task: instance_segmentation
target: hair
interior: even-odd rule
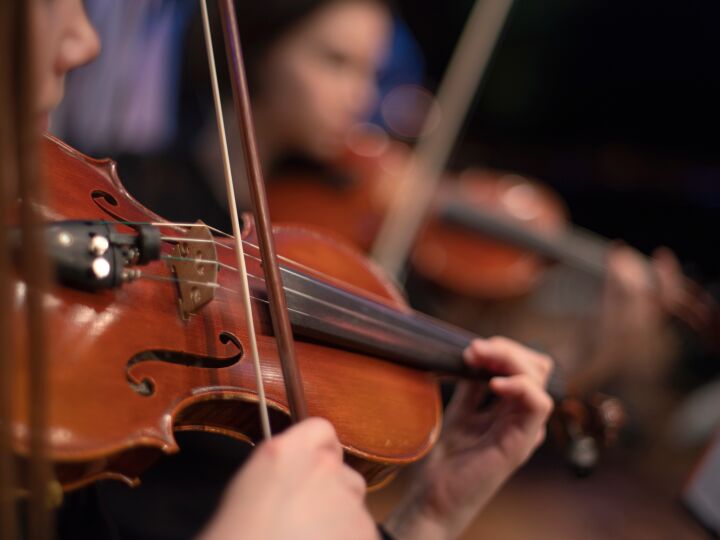
[[[285,35],[324,7],[339,2],[364,2],[378,4],[393,9],[393,0],[236,0],[235,4],[248,81],[251,92],[257,89],[258,75],[267,52]],[[199,15],[191,27],[188,34],[186,57],[188,61],[187,74],[191,84],[207,80],[207,69],[201,23]],[[214,30],[213,41],[216,55],[225,50],[221,31]],[[210,19],[213,29],[220,29],[219,16],[213,2],[209,6]],[[227,80],[227,68],[224,61],[218,61],[218,68],[221,80]]]
[[[334,3],[342,2],[361,1],[389,6],[389,0],[266,0],[260,1],[252,0],[240,2],[236,2],[239,30],[243,40],[247,67],[250,79],[253,80],[266,53],[277,41],[304,21],[325,7]]]
[[[248,67],[248,71],[252,73],[256,71],[258,62],[264,57],[266,52],[284,35],[322,8],[339,0],[270,0],[262,2],[252,1],[237,2],[238,27],[244,44],[245,60]]]

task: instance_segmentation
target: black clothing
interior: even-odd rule
[[[141,475],[142,484],[134,489],[116,481],[106,481],[67,495],[58,515],[58,540],[182,540],[195,538],[216,510],[225,487],[249,454],[250,446],[223,436],[201,433],[183,432],[176,435],[182,452],[162,459]]]

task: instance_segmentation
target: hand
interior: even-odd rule
[[[302,422],[259,446],[249,461],[230,484],[218,511],[202,535],[200,540],[227,540],[250,538],[269,540],[284,540],[290,538],[297,540],[338,539],[377,539],[378,535],[375,525],[364,504],[366,486],[362,477],[343,463],[342,448],[330,423],[322,419],[314,418]]]
[[[718,305],[713,296],[701,287],[684,276],[678,259],[670,249],[661,246],[653,252],[652,263],[660,293],[659,300],[664,312],[677,317],[695,330],[701,332],[708,331],[713,332],[712,322],[717,312]]]
[[[610,296],[612,302],[625,304],[637,312],[649,313],[655,318],[666,313],[676,314],[687,300],[685,292],[685,280],[679,262],[673,252],[667,248],[658,248],[654,253],[649,265],[639,252],[627,246],[617,245],[610,251],[608,259],[608,272],[606,288],[606,296]]]
[[[551,358],[503,338],[492,338],[488,340],[475,340],[465,351],[465,360],[470,366],[497,374],[489,382],[461,381],[446,412],[444,429],[440,440],[420,470],[419,477],[402,503],[386,522],[386,529],[398,538],[429,539],[454,538],[460,533],[507,479],[531,454],[544,439],[546,422],[552,409],[552,400],[544,389],[552,367]],[[489,391],[495,396],[495,401],[483,408]]]
[[[650,266],[636,250],[619,244],[611,250],[608,260],[608,270],[599,319],[595,327],[594,349],[587,355],[585,374],[587,381],[582,383],[587,387],[597,387],[615,378],[628,376],[655,379],[667,371],[675,349],[671,340],[672,334],[667,331],[667,313],[675,310],[683,297],[682,278],[678,262],[668,249],[659,249],[656,253]]]
[[[660,292],[659,297],[661,305],[667,313],[675,313],[678,308],[684,301],[684,278],[680,263],[674,253],[669,249],[665,247],[660,247],[653,252],[652,259],[652,267],[656,274]]]

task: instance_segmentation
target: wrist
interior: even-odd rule
[[[448,481],[447,471],[442,470],[434,471],[431,463],[426,463],[422,472],[410,488],[383,525],[386,530],[397,540],[409,539],[426,540],[447,540],[457,538],[465,530],[503,484],[509,475],[500,473],[497,469],[482,478],[474,478],[475,489],[458,493]]]
[[[433,481],[430,477],[425,476],[416,480],[384,523],[384,528],[397,540],[447,540],[455,538],[460,534],[467,524],[465,519],[461,516],[467,508],[467,504],[457,504],[448,493],[442,493],[446,486],[442,481]]]

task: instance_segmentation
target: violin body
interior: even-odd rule
[[[332,171],[306,171],[270,178],[267,184],[268,202],[272,218],[283,222],[315,225],[333,232],[366,253],[370,250],[380,227],[387,207],[395,193],[395,188],[408,163],[410,151],[404,144],[368,133],[358,134],[352,146],[347,148],[338,161],[332,164]]]
[[[437,196],[435,211],[431,213],[420,232],[411,256],[413,270],[421,277],[431,281],[454,293],[476,299],[499,300],[514,298],[526,294],[536,286],[549,262],[543,256],[494,237],[455,223],[445,215],[445,209],[455,201],[461,201],[468,210],[547,236],[561,236],[567,225],[567,211],[561,200],[545,186],[515,174],[483,169],[471,169],[464,172],[456,179],[445,182]]]
[[[412,270],[419,276],[455,293],[473,298],[499,300],[523,296],[536,285],[549,261],[537,254],[492,236],[452,223],[443,217],[443,208],[452,201],[459,200],[479,213],[486,213],[519,227],[547,235],[561,235],[567,224],[567,211],[562,201],[549,189],[538,183],[514,174],[473,168],[443,182],[411,251]],[[333,231],[367,253],[371,249],[387,209],[412,156],[410,148],[401,143],[368,133],[357,137],[334,167],[347,174],[339,181],[327,180],[308,173],[274,178],[268,184],[268,200],[273,218],[283,222],[316,225]]]
[[[220,433],[253,443],[260,438],[255,377],[247,346],[248,337],[237,272],[221,267],[213,300],[187,317],[179,309],[179,289],[165,260],[149,263],[144,272],[167,280],[138,280],[111,291],[87,292],[55,285],[45,294],[47,338],[46,346],[49,387],[49,455],[59,481],[68,490],[105,477],[136,484],[139,473],[161,454],[179,451],[172,432],[190,429]],[[442,412],[437,383],[434,375],[305,339],[294,343],[310,415],[327,418],[335,427],[349,462],[364,475],[370,486],[384,482],[396,468],[419,459],[428,452],[439,435]],[[188,229],[167,223],[134,200],[121,185],[113,161],[91,159],[50,136],[43,141],[42,157],[46,194],[43,215],[49,221],[72,219],[162,223],[159,227],[164,235],[182,237]],[[278,252],[289,267],[295,266],[335,285],[402,311],[407,309],[396,288],[355,250],[315,231],[281,226],[274,229]],[[289,424],[288,408],[277,350],[262,289],[251,284],[254,315],[266,394],[271,408],[271,422],[276,431]],[[13,340],[16,365],[13,434],[18,455],[28,455],[28,425],[25,335]],[[245,232],[248,273],[263,276],[251,226]],[[24,316],[25,283],[18,277],[14,284],[13,313],[18,319]],[[217,257],[223,264],[234,266],[234,252],[218,245]],[[217,243],[231,245],[231,240],[217,238]]]

